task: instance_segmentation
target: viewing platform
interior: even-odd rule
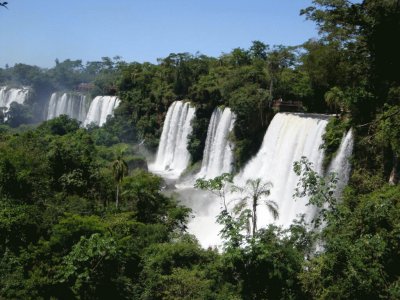
[[[272,107],[275,111],[280,112],[303,112],[304,110],[302,103],[302,101],[294,101],[288,100],[284,101],[284,100],[280,98],[281,99],[272,100]]]

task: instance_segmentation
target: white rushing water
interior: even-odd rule
[[[93,99],[90,105],[88,112],[84,121],[82,125],[86,126],[93,123],[101,127],[107,120],[107,118],[110,114],[112,117],[115,108],[119,106],[120,100],[115,96],[98,96]]]
[[[343,138],[335,156],[332,160],[328,168],[328,172],[335,172],[338,178],[337,186],[335,196],[339,197],[344,189],[348,182],[351,169],[351,165],[350,158],[352,154],[354,145],[354,141],[352,129],[351,128]]]
[[[191,121],[195,114],[195,109],[191,107],[189,102],[175,101],[169,108],[164,122],[163,129],[155,162],[149,165],[150,170],[169,178],[178,178],[182,172],[186,169],[190,161],[190,155],[187,149],[188,137],[192,130]]]
[[[2,86],[4,87],[0,87],[0,107],[4,107],[6,112],[9,109],[12,102],[15,102],[19,104],[23,104],[29,96],[30,91],[29,88],[10,88],[6,86]]]
[[[48,107],[47,120],[49,120],[64,114],[81,122],[84,122],[87,114],[87,97],[81,94],[71,93],[52,93]]]
[[[306,206],[307,200],[303,199],[294,200],[292,196],[299,180],[293,170],[293,162],[300,160],[302,156],[306,156],[314,165],[315,170],[322,173],[323,152],[320,148],[324,131],[329,117],[320,115],[278,113],[271,122],[265,135],[260,149],[256,156],[252,158],[244,168],[234,179],[235,186],[245,186],[247,180],[261,178],[264,183],[270,181],[273,185],[269,199],[277,202],[279,209],[279,219],[274,223],[288,227],[298,214],[306,214],[306,220],[310,220],[316,212],[312,206]],[[217,214],[221,211],[221,204],[219,200],[210,196],[203,199],[207,205],[201,206],[195,203],[191,204],[192,200],[183,202],[191,208],[196,216],[188,225],[190,232],[196,235],[203,247],[220,245],[219,228],[215,222]],[[275,222],[264,204],[261,202],[257,209],[258,213],[258,229]],[[235,202],[241,195],[227,195],[232,207]],[[185,190],[182,195],[190,193]]]
[[[323,152],[320,148],[322,141],[322,136],[325,130],[328,120],[327,116],[304,114],[298,114],[278,113],[273,119],[265,135],[261,148],[257,154],[245,167],[242,172],[235,177],[234,181],[236,185],[244,186],[248,179],[252,179],[261,178],[263,182],[272,182],[271,192],[269,199],[275,201],[278,205],[279,217],[275,222],[276,224],[288,227],[299,214],[305,214],[307,222],[315,215],[315,208],[311,206],[306,206],[307,200],[303,198],[294,200],[293,195],[299,179],[293,170],[293,163],[300,160],[302,156],[307,157],[309,161],[313,163],[314,170],[322,175]],[[264,205],[260,204],[258,208],[258,228],[274,222],[272,216]]]
[[[216,108],[213,113],[208,128],[206,141],[201,169],[197,177],[203,177],[207,179],[213,178],[224,173],[230,172],[232,171],[233,153],[233,145],[229,142],[228,137],[229,133],[232,131],[235,119],[234,115],[227,106],[223,111],[219,108]]]
[[[319,174],[323,174],[323,162],[324,154],[320,147],[323,141],[322,139],[329,117],[325,115],[289,113],[277,113],[269,126],[259,151],[247,164],[241,172],[234,177],[234,185],[245,187],[247,180],[261,178],[263,182],[272,182],[271,194],[267,199],[275,201],[278,205],[279,217],[275,222],[266,207],[261,200],[257,209],[258,220],[257,227],[261,228],[273,222],[286,228],[293,224],[293,220],[304,214],[308,223],[316,213],[315,207],[307,206],[308,198],[293,199],[293,195],[299,179],[293,170],[293,163],[300,160],[303,155],[312,163],[314,168]],[[181,195],[182,203],[191,208],[195,217],[189,222],[188,227],[189,232],[195,235],[203,247],[222,245],[218,234],[221,228],[216,222],[216,216],[220,213],[222,206],[221,200],[209,193],[178,184],[177,192]],[[234,118],[229,110],[216,110],[213,114],[208,129],[207,138],[202,167],[199,174],[208,178],[212,178],[221,174],[229,169],[229,164],[224,163],[226,156],[232,155],[231,149],[227,147],[227,137],[233,125]],[[155,165],[162,170],[169,170],[174,160],[179,132],[183,130],[181,125],[187,121],[185,117],[188,113],[183,103],[175,102],[168,111],[159,148]],[[353,148],[353,137],[351,129],[344,137],[338,150],[328,169],[337,173],[339,178],[337,195],[339,195],[348,181],[351,166],[349,161]],[[238,194],[228,194],[227,198],[231,208],[242,195]],[[188,156],[181,156],[188,162]]]

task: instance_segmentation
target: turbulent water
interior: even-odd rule
[[[16,88],[0,87],[0,107],[5,107],[6,109],[5,108],[6,112],[9,109],[12,102],[15,102],[22,105],[29,96],[30,89],[26,88]]]
[[[86,96],[80,94],[68,93],[52,93],[48,107],[47,120],[49,120],[64,114],[81,122],[85,121],[87,113],[87,100]]]
[[[195,109],[191,107],[189,102],[175,101],[169,108],[166,116],[156,158],[154,163],[149,165],[150,170],[170,178],[178,178],[188,165],[190,160],[190,155],[187,149],[188,137],[192,130],[191,121],[195,114]]]
[[[273,186],[271,190],[271,194],[268,199],[276,201],[279,207],[279,219],[274,223],[288,227],[299,214],[304,214],[309,221],[315,213],[314,207],[306,206],[307,199],[294,200],[292,196],[299,180],[293,170],[293,163],[305,156],[311,161],[318,172],[322,173],[323,152],[320,148],[328,117],[320,115],[278,113],[274,118],[269,126],[260,149],[256,156],[252,158],[244,168],[234,179],[234,183],[239,186],[244,186],[248,179],[261,178],[263,182],[271,182]],[[189,231],[196,235],[203,246],[217,245],[221,243],[218,233],[218,228],[215,223],[216,215],[221,211],[221,204],[218,199],[208,200],[210,196],[203,199],[207,205],[201,207],[191,201],[186,204],[192,208],[196,216],[200,216],[189,223]],[[258,207],[258,229],[274,222],[273,218],[262,202]],[[227,195],[232,206],[241,195]],[[189,192],[181,192],[184,194]]]
[[[107,120],[107,118],[110,114],[112,117],[115,108],[119,106],[120,100],[115,96],[98,96],[93,99],[90,105],[88,112],[84,121],[83,125],[86,126],[93,123],[101,127]]]
[[[279,113],[274,118],[269,126],[260,149],[256,156],[247,164],[242,172],[235,177],[235,184],[243,186],[248,179],[260,178],[265,182],[271,182],[273,186],[271,189],[271,194],[269,198],[277,203],[279,207],[279,217],[276,223],[283,226],[288,227],[299,214],[306,214],[306,220],[310,220],[316,212],[312,206],[306,206],[307,199],[293,199],[293,195],[299,179],[293,170],[293,163],[301,159],[302,155],[306,157],[313,163],[315,171],[322,173],[323,152],[320,148],[322,141],[322,136],[328,121],[326,116],[316,115]],[[272,216],[267,210],[265,206],[261,204],[258,209],[258,214],[259,228],[273,222]]]
[[[268,199],[275,201],[278,205],[279,217],[275,222],[262,201],[258,207],[258,220],[257,227],[261,228],[271,223],[287,227],[291,225],[295,219],[304,214],[306,221],[310,221],[316,212],[314,207],[306,205],[308,199],[293,199],[293,195],[299,179],[293,170],[293,163],[305,155],[318,173],[322,174],[324,153],[320,148],[329,116],[313,114],[279,113],[274,117],[269,126],[259,151],[247,164],[241,172],[234,177],[234,184],[238,186],[245,186],[247,180],[260,178],[264,182],[272,183],[271,193]],[[174,102],[169,109],[166,118],[156,160],[152,168],[153,170],[174,172],[177,178],[181,171],[185,169],[189,160],[189,154],[186,149],[187,137],[183,132],[191,132],[190,121],[194,114],[194,110],[190,112],[189,104],[180,102]],[[234,119],[229,109],[222,111],[218,109],[213,113],[208,129],[207,138],[201,171],[196,177],[202,176],[212,178],[230,170],[232,159],[232,151],[229,146],[227,137],[233,125]],[[191,208],[196,217],[188,224],[189,231],[196,236],[204,247],[222,244],[218,235],[220,227],[215,221],[217,215],[221,210],[221,201],[210,194],[190,188],[186,185],[177,185],[183,203]],[[350,130],[344,137],[335,157],[327,171],[335,171],[339,176],[338,194],[342,191],[348,180],[351,165],[349,159],[352,153],[353,145],[352,131]],[[228,194],[227,199],[231,208],[242,195],[237,194]]]
[[[224,173],[232,171],[232,162],[233,160],[232,145],[228,140],[228,136],[233,127],[235,118],[229,107],[222,111],[220,108],[216,108],[213,113],[208,128],[206,141],[201,169],[197,177],[205,177],[206,179],[213,178]]]

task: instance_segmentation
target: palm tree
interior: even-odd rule
[[[250,179],[246,181],[246,187],[240,187],[234,186],[234,190],[240,191],[245,194],[245,197],[241,199],[237,206],[241,209],[246,206],[249,199],[251,200],[251,209],[252,231],[253,238],[257,230],[257,207],[261,199],[270,195],[270,189],[273,185],[269,182],[262,183],[261,178],[255,179]],[[275,220],[279,217],[278,208],[277,203],[271,200],[265,200],[265,204]]]
[[[128,174],[128,166],[126,162],[122,159],[122,155],[118,154],[117,158],[112,164],[112,169],[114,177],[114,179],[116,183],[116,208],[118,208],[119,196],[119,188],[123,178]]]
[[[325,100],[325,101],[329,107],[331,109],[336,113],[334,114],[338,114],[339,111],[344,112],[345,108],[344,101],[345,96],[343,92],[340,88],[336,87],[334,87],[327,91],[324,96]]]

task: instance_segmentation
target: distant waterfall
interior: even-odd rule
[[[48,107],[47,120],[49,120],[64,114],[81,122],[84,122],[86,117],[87,111],[87,101],[86,96],[80,94],[68,93],[52,93]]]
[[[190,155],[187,149],[188,137],[192,130],[191,123],[195,113],[195,109],[188,102],[176,101],[169,107],[166,117],[155,162],[149,166],[152,171],[158,172],[172,178],[177,178],[185,170],[189,163],[190,159]]]
[[[92,123],[97,124],[95,125],[102,126],[106,121],[108,116],[113,114],[114,109],[119,106],[120,100],[115,96],[96,96],[91,103],[85,120],[84,121],[83,125],[86,126]]]
[[[328,121],[326,116],[316,115],[278,113],[273,119],[265,135],[261,148],[255,157],[247,164],[242,172],[236,176],[234,180],[236,184],[245,185],[246,180],[260,178],[264,181],[270,181],[273,185],[269,199],[276,201],[279,206],[279,218],[276,222],[278,225],[289,226],[298,214],[305,214],[308,221],[312,218],[315,213],[315,209],[311,206],[306,206],[307,199],[293,199],[293,195],[299,179],[293,170],[293,163],[301,159],[302,156],[306,156],[313,164],[316,171],[322,173],[323,152],[320,148],[322,141],[322,136]],[[260,204],[258,210],[259,228],[274,221],[264,205]]]
[[[336,196],[340,196],[344,188],[348,182],[351,169],[350,157],[351,157],[353,150],[354,142],[352,129],[351,128],[343,138],[335,156],[331,162],[327,172],[335,172],[338,178],[338,180],[336,192]]]
[[[228,140],[228,135],[232,130],[234,123],[234,115],[228,107],[222,111],[219,107],[215,109],[212,115],[210,123],[208,127],[207,136],[203,157],[202,165],[198,177],[213,178],[223,173],[232,172],[232,163],[233,159],[232,146]]]
[[[30,92],[29,88],[11,88],[4,86],[0,88],[0,107],[4,107],[7,108],[4,110],[8,111],[12,102],[15,102],[22,105],[29,96],[29,92]]]

